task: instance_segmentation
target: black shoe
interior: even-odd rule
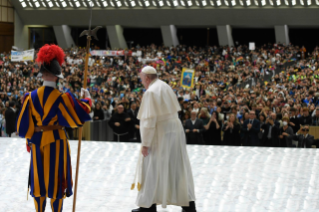
[[[182,212],[197,212],[196,209],[195,203],[196,202],[193,201],[189,202],[189,206],[187,207],[182,207]]]
[[[149,208],[143,208],[141,207],[137,209],[133,209],[132,212],[157,212],[156,204],[154,204]]]

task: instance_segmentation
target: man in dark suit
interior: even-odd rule
[[[125,142],[129,141],[128,136],[128,127],[129,129],[131,119],[130,118],[128,114],[124,112],[124,107],[122,104],[118,104],[116,107],[116,111],[112,116],[108,123],[109,125],[113,130],[113,141],[124,142]]]
[[[131,106],[127,113],[131,119],[131,123],[129,127],[129,141],[134,142],[139,142],[140,140],[140,135],[139,126],[140,124],[138,119],[137,118],[138,110],[137,106],[135,102],[134,102],[130,104],[132,105]]]
[[[263,127],[264,132],[263,135],[263,139],[262,137],[263,144],[261,145],[268,147],[274,147],[278,146],[279,142],[279,132],[280,128],[279,127],[279,122],[275,119],[277,118],[273,119],[274,117],[271,115],[266,121],[265,125]],[[273,113],[275,116],[277,115],[274,113]]]
[[[292,128],[295,134],[296,133],[299,131],[300,127],[299,120],[296,115],[296,113],[297,109],[295,108],[291,108],[290,111],[290,119],[289,126],[292,127]]]
[[[6,133],[7,133],[10,138],[11,136],[11,134],[15,132],[16,132],[16,106],[14,102],[12,101],[9,102],[9,107],[6,109],[5,114],[6,129]]]
[[[259,146],[260,144],[258,136],[258,134],[260,131],[260,122],[256,119],[255,118],[255,110],[254,112],[253,110],[249,112],[249,119],[245,120],[245,121],[242,127],[242,131],[243,131],[245,135],[244,142],[244,146]]]
[[[283,133],[284,136],[290,136],[293,140],[297,140],[298,142],[298,148],[311,148],[314,143],[314,136],[308,134],[309,132],[309,125],[304,125],[306,126],[302,126],[298,132],[297,135],[290,135]]]
[[[303,110],[303,114],[299,119],[299,124],[302,125],[311,125],[312,123],[312,118],[309,114],[309,109],[306,107],[304,107]]]
[[[202,136],[202,132],[203,133],[205,129],[204,128],[203,122],[199,119],[196,118],[197,114],[197,112],[196,111],[192,111],[191,114],[191,119],[186,120],[185,125],[185,129],[187,141],[187,144],[204,144]]]

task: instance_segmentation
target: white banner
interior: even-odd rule
[[[255,50],[255,43],[254,42],[250,42],[249,45],[249,50]]]
[[[105,56],[103,57],[108,56],[124,56],[124,52],[125,53],[123,50],[121,51],[104,50],[103,50],[94,50],[89,53],[93,56]]]
[[[11,61],[14,62],[25,61],[29,61],[34,60],[34,49],[29,49],[31,50],[21,51],[11,51]]]

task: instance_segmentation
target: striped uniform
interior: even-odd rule
[[[29,176],[29,186],[32,188],[30,194],[35,198],[35,202],[39,209],[45,206],[45,199],[37,197],[46,197],[51,198],[51,207],[54,203],[54,200],[61,200],[73,194],[72,187],[72,172],[70,152],[70,148],[66,133],[64,129],[55,130],[40,132],[34,132],[35,126],[46,126],[57,125],[74,128],[82,126],[85,121],[92,120],[88,114],[91,110],[90,103],[87,99],[78,100],[70,93],[63,94],[55,88],[47,86],[43,86],[27,94],[26,93],[17,121],[17,131],[19,136],[27,138],[27,144],[31,146],[31,162]],[[62,201],[56,201],[57,207],[62,206]],[[63,209],[57,210],[52,211],[60,211]]]

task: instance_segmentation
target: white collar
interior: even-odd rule
[[[56,88],[56,82],[50,81],[44,81],[43,84],[43,86],[51,87]]]
[[[154,83],[155,83],[156,80],[157,82],[157,79],[155,79],[149,84],[148,88]]]

